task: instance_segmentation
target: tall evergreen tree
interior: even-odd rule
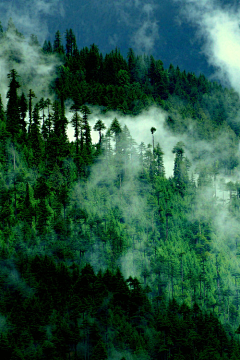
[[[43,150],[43,141],[40,132],[40,121],[39,108],[38,104],[36,104],[33,111],[33,122],[30,133],[29,138],[31,145],[33,153],[33,162],[35,165],[39,165],[40,161],[42,160]]]
[[[101,144],[102,138],[102,131],[106,129],[106,127],[104,123],[99,119],[94,126],[93,130],[94,128],[94,130],[99,132],[99,144]]]
[[[0,122],[6,123],[6,118],[4,109],[2,101],[2,98],[0,94]]]
[[[74,52],[75,52],[77,47],[76,44],[76,38],[74,34],[72,29],[68,30],[67,28],[66,33],[66,55],[69,56],[73,56]]]
[[[154,133],[156,132],[156,128],[155,127],[151,127],[150,132],[151,130],[152,136],[153,150],[154,153]]]
[[[128,57],[128,67],[130,75],[130,80],[132,84],[135,80],[135,71],[136,57],[132,48],[130,48],[128,52],[127,59]]]
[[[53,51],[52,45],[50,41],[45,40],[43,45],[43,49],[42,47],[44,53],[49,54],[51,54]]]
[[[91,129],[88,120],[88,115],[92,113],[91,112],[89,108],[85,105],[81,106],[80,110],[83,114],[83,126],[84,134],[83,132],[84,146],[86,161],[87,164],[91,163],[92,155],[92,146],[91,133]]]
[[[62,44],[61,38],[60,31],[58,30],[55,35],[55,37],[53,47],[53,52],[57,53],[61,55],[64,54],[64,48]]]
[[[184,190],[189,180],[188,175],[187,161],[184,157],[184,146],[185,146],[182,142],[178,142],[172,151],[175,155],[174,168],[174,180],[176,184],[180,191]]]
[[[27,100],[24,93],[23,92],[20,98],[19,104],[21,120],[21,129],[24,135],[27,132],[26,127],[27,125],[25,120],[28,108]]]
[[[7,93],[8,102],[7,105],[7,121],[6,126],[7,124],[7,130],[11,135],[14,141],[16,138],[19,133],[21,121],[20,116],[19,105],[19,101],[17,93],[17,91],[20,86],[19,82],[17,80],[18,75],[16,71],[17,70],[12,69],[8,75],[8,77],[10,80],[9,89]]]
[[[82,130],[83,126],[83,120],[78,113],[80,109],[80,107],[76,105],[73,105],[70,110],[74,112],[73,118],[72,116],[71,124],[73,125],[74,131],[74,136],[76,139],[76,154],[78,157],[79,153],[79,136],[81,136],[81,143],[83,140]],[[82,148],[81,149],[82,151]]]
[[[31,198],[30,199],[29,184],[27,181],[26,187],[25,198],[24,203],[23,214],[22,214],[25,221],[31,226],[32,224],[32,220],[34,212],[34,211]]]
[[[36,98],[36,96],[32,89],[30,89],[28,94],[27,96],[29,99],[29,103],[28,107],[29,113],[29,126],[28,130],[29,134],[31,132],[32,120],[32,99],[35,98]]]
[[[114,118],[114,119],[111,124],[110,128],[111,134],[112,132],[115,136],[116,152],[117,154],[119,151],[120,138],[122,131],[122,129],[117,118]]]
[[[156,169],[157,175],[164,177],[165,175],[165,170],[164,166],[163,157],[164,154],[158,142],[157,145],[155,149],[154,150],[154,154],[156,165]]]

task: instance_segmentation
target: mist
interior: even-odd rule
[[[58,14],[63,18],[65,13],[61,0],[20,0],[14,1],[2,0],[0,4],[0,13],[5,14],[1,18],[2,23],[5,28],[7,25],[9,18],[12,18],[15,25],[17,29],[25,35],[29,37],[31,34],[35,34],[38,38],[39,42],[42,44],[47,37],[49,36],[49,32],[47,22],[47,18],[54,16]]]
[[[216,1],[210,0],[174,0],[181,5],[181,15],[178,16],[184,20],[190,22],[197,27],[196,38],[200,37],[204,40],[204,44],[201,50],[205,55],[210,65],[213,65],[215,69],[215,74],[213,75],[213,79],[218,79],[225,85],[231,86],[240,94],[240,66],[238,61],[240,54],[240,31],[239,27],[240,11],[240,6],[235,3],[231,4],[229,3],[224,6],[220,0]]]

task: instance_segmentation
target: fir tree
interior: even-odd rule
[[[21,120],[21,129],[23,134],[26,134],[27,132],[26,127],[27,125],[25,120],[28,108],[27,100],[24,93],[23,92],[20,98],[19,104]]]
[[[66,33],[66,55],[69,56],[73,56],[74,52],[75,52],[77,47],[76,44],[76,38],[74,34],[72,29],[68,30],[67,28]]]
[[[184,157],[184,145],[182,142],[178,142],[172,151],[175,155],[174,168],[174,177],[173,177],[176,184],[176,185],[181,192],[184,191],[189,180],[188,175],[188,171],[186,159]]]
[[[51,54],[53,52],[52,45],[50,41],[45,40],[43,45],[43,49],[42,47],[44,53],[49,54]]]
[[[12,69],[8,75],[8,77],[10,80],[9,89],[7,95],[8,100],[7,107],[7,113],[6,111],[7,119],[6,127],[7,131],[12,135],[13,140],[15,140],[20,130],[20,123],[21,123],[19,107],[19,101],[17,93],[17,91],[20,86],[19,82],[17,80],[18,75],[16,71],[17,70]]]
[[[99,143],[101,146],[102,136],[102,130],[105,130],[106,128],[105,124],[99,119],[94,126],[93,130],[94,128],[94,130],[99,132]]]
[[[83,129],[83,120],[78,113],[78,112],[80,109],[80,107],[76,105],[73,105],[70,110],[74,112],[73,118],[72,116],[71,124],[73,125],[74,131],[74,136],[76,139],[76,154],[78,157],[79,151],[79,136],[81,136],[81,142],[83,142],[82,127]],[[83,148],[83,144],[81,147],[81,151]]]
[[[35,165],[39,164],[42,158],[43,152],[43,143],[40,132],[40,124],[39,107],[37,103],[34,108],[33,115],[33,122],[30,133],[29,138],[33,152],[33,161]]]
[[[29,126],[28,130],[29,134],[31,132],[32,120],[32,99],[35,98],[36,98],[36,96],[32,89],[30,89],[28,94],[27,96],[29,99],[29,104],[28,108],[29,112]]]
[[[64,48],[62,44],[61,38],[60,31],[58,30],[55,35],[55,37],[53,47],[53,51],[54,53],[58,53],[60,55],[64,54]]]

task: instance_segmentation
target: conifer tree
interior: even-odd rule
[[[68,30],[67,28],[66,33],[66,55],[69,56],[73,56],[73,55],[75,51],[77,46],[76,45],[76,38],[74,34],[72,29]]]
[[[29,134],[31,132],[32,120],[32,99],[37,97],[35,95],[35,94],[31,88],[29,91],[29,94],[27,96],[29,99],[29,104],[28,108],[29,112],[29,126],[28,130]]]
[[[98,82],[99,78],[100,58],[99,51],[98,47],[94,44],[92,44],[89,51],[85,65],[86,71],[86,79],[88,82],[93,81]]]
[[[25,120],[28,108],[27,101],[27,100],[24,93],[23,92],[20,98],[19,104],[21,120],[21,129],[24,135],[25,134],[27,133],[26,127],[27,125]]]
[[[8,166],[7,159],[7,139],[9,138],[10,134],[7,132],[6,127],[6,116],[3,105],[1,95],[0,96],[0,145],[1,143],[0,152],[0,162],[7,170],[7,164]]]
[[[151,54],[150,59],[150,65],[148,74],[150,78],[150,81],[152,86],[155,85],[156,79],[155,77],[156,73],[156,62],[153,56]]]
[[[43,46],[43,52],[47,54],[51,54],[53,52],[52,45],[50,41],[45,40]]]
[[[94,128],[94,130],[99,132],[99,143],[101,146],[102,136],[102,130],[105,130],[106,128],[105,124],[99,119],[94,126],[93,130]]]
[[[48,115],[43,125],[42,130],[43,137],[45,140],[49,139],[51,133],[52,125],[52,116],[50,112],[50,105],[52,105],[50,100],[48,97],[46,100],[46,106],[48,109]]]
[[[47,106],[46,100],[43,99],[45,98],[41,98],[38,103],[39,110],[42,111],[42,116],[43,124],[44,126],[45,120],[45,115],[44,110]]]
[[[67,141],[66,128],[67,120],[62,111],[59,101],[55,100],[53,104],[53,115],[51,116],[49,115],[46,121],[46,128],[44,129],[45,133],[45,137],[47,137],[47,146],[48,156],[52,163],[56,162],[58,164],[62,163],[64,157],[67,153]],[[51,131],[51,125],[53,125],[53,131]],[[49,132],[50,129],[50,134]]]
[[[33,160],[35,165],[39,164],[42,158],[43,152],[43,143],[40,132],[40,124],[39,107],[37,103],[34,108],[33,115],[33,122],[30,133],[29,138],[33,152]]]
[[[184,157],[184,145],[182,142],[178,142],[172,151],[175,155],[174,168],[174,180],[177,186],[181,192],[185,189],[187,184],[189,180],[188,175],[187,162],[185,158]]]
[[[156,128],[155,127],[151,127],[151,130],[150,130],[152,134],[152,138],[153,148],[153,154],[154,152],[154,132],[156,132]]]
[[[31,226],[32,224],[32,220],[34,211],[31,199],[30,198],[29,188],[29,184],[27,181],[26,188],[25,198],[24,202],[23,215],[24,220]]]
[[[35,34],[31,34],[30,37],[29,44],[30,46],[34,46],[38,48],[40,48],[40,46],[37,36]]]
[[[80,110],[83,114],[83,126],[84,134],[83,132],[84,148],[85,152],[84,156],[86,161],[86,164],[90,164],[92,160],[92,146],[91,133],[91,129],[88,122],[88,115],[92,113],[91,112],[89,108],[85,105],[84,105],[82,106],[81,106]]]
[[[0,94],[0,123],[2,123],[6,124],[6,117],[2,101],[2,98]]]
[[[130,48],[128,52],[127,59],[128,57],[128,67],[130,75],[130,80],[132,84],[135,80],[135,69],[136,57],[132,48]]]
[[[37,229],[39,234],[42,235],[46,234],[48,221],[51,215],[50,210],[46,203],[46,199],[44,198],[40,198],[40,201],[36,208],[37,214],[37,218],[36,229]]]
[[[118,120],[116,119],[118,118],[114,118],[114,119],[111,124],[110,128],[110,132],[114,134],[115,136],[116,152],[117,154],[119,151],[120,135],[122,132],[122,130]]]
[[[20,131],[20,127],[21,119],[20,121],[19,101],[17,91],[20,86],[19,82],[17,80],[18,75],[16,71],[17,70],[12,69],[8,75],[8,77],[10,80],[9,89],[7,95],[8,100],[7,107],[7,121],[6,125],[7,125],[6,129],[11,135],[13,139],[14,140],[15,140]]]
[[[74,136],[76,139],[76,154],[78,157],[79,151],[79,136],[81,136],[81,144],[83,141],[82,129],[83,125],[83,120],[78,113],[78,112],[80,109],[81,108],[77,105],[73,105],[70,110],[74,112],[73,118],[72,116],[71,124],[73,125],[74,131]],[[81,145],[81,151],[83,147]]]
[[[53,128],[54,133],[58,139],[59,138],[64,134],[62,134],[61,117],[61,111],[60,104],[59,102],[55,100],[53,104],[53,118],[52,116]]]
[[[55,38],[53,46],[53,52],[56,53],[60,54],[60,55],[64,54],[64,48],[62,44],[61,38],[60,31],[58,30],[55,35]]]
[[[156,159],[157,176],[158,175],[164,177],[165,175],[165,170],[164,166],[163,157],[164,153],[163,153],[161,148],[158,142],[157,145],[155,149],[154,150],[154,155]]]
[[[14,23],[13,22],[12,18],[10,18],[8,22],[6,33],[8,36],[8,34],[16,36],[19,39],[24,39],[23,33],[22,35],[16,28]]]

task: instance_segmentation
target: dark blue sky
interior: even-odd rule
[[[188,72],[194,72],[198,75],[202,72],[209,77],[213,72],[213,68],[209,67],[206,59],[202,51],[202,40],[197,35],[196,27],[192,25],[182,16],[180,2],[171,0],[53,0],[1,0],[0,7],[0,19],[5,27],[8,19],[11,15],[16,26],[23,34],[30,33],[36,33],[41,43],[46,38],[53,41],[55,32],[60,29],[64,42],[64,32],[71,27],[76,36],[79,49],[95,43],[103,54],[109,52],[117,46],[125,57],[131,46],[137,54],[145,53],[163,61],[165,68],[171,63]]]

